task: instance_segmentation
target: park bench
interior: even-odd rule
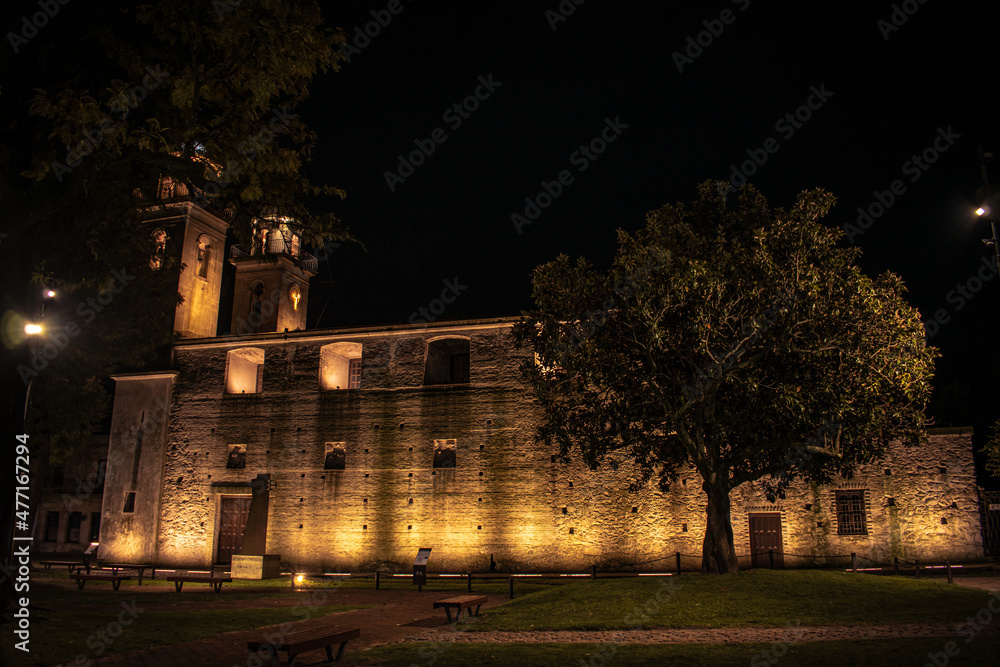
[[[221,592],[222,584],[228,582],[232,582],[232,578],[227,576],[219,576],[199,574],[177,574],[167,577],[167,580],[175,583],[175,589],[179,594],[182,590],[183,583],[206,583],[211,584],[217,594]]]
[[[452,621],[450,608],[456,608],[457,612],[455,618],[455,623],[459,620],[461,613],[463,607],[467,609],[470,616],[474,615],[478,616],[481,605],[487,602],[487,596],[466,595],[464,596],[458,596],[437,601],[433,603],[433,609],[445,608],[449,623],[453,622]],[[473,604],[477,607],[473,615],[472,608]]]
[[[141,586],[145,569],[151,569],[151,578],[155,580],[155,573],[156,569],[154,565],[146,563],[138,564],[130,564],[116,563],[114,564],[105,564],[102,566],[106,569],[111,569],[113,574],[117,574],[119,570],[136,570],[138,573],[138,585]]]
[[[264,650],[270,656],[272,667],[280,667],[278,651],[287,651],[288,667],[294,667],[297,656],[302,653],[321,648],[325,649],[328,662],[341,659],[348,641],[360,637],[361,628],[350,628],[334,627],[307,630],[291,634],[286,637],[278,637],[268,640],[251,641],[247,643],[247,652],[251,654]],[[335,658],[332,652],[332,646],[339,643],[339,648]]]
[[[43,565],[45,570],[49,570],[51,566],[66,566],[69,568],[69,572],[72,573],[76,568],[85,568],[85,563],[78,561],[47,560],[39,561],[42,566]]]
[[[70,578],[76,580],[78,589],[82,590],[86,582],[90,580],[99,581],[111,581],[114,590],[118,591],[122,580],[131,580],[131,576],[126,576],[114,574],[102,573],[84,573],[78,572],[70,575]]]

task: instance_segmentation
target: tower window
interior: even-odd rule
[[[152,244],[152,254],[150,260],[150,268],[155,271],[160,269],[162,265],[162,259],[165,252],[166,242],[168,238],[167,232],[162,228],[158,228],[151,233],[150,237]]]
[[[229,449],[226,469],[244,469],[246,461],[246,444],[235,444],[233,445],[229,445]]]
[[[443,338],[428,342],[425,370],[424,385],[462,384],[470,382],[470,340],[466,338]]]
[[[436,439],[434,442],[434,449],[433,468],[456,468],[456,439]]]
[[[262,389],[263,366],[264,360],[264,350],[259,348],[241,348],[227,353],[226,381],[226,392],[230,394],[251,394],[260,393]]]
[[[361,389],[362,347],[360,343],[344,343],[334,343],[323,346],[320,351],[320,388],[324,390]]]
[[[325,456],[324,469],[329,470],[344,470],[346,461],[346,443],[342,442],[327,442],[325,445]]]
[[[123,509],[123,513],[133,513],[135,505],[135,497],[136,493],[133,491],[129,491],[131,492],[127,492],[125,500]]]
[[[198,239],[196,273],[198,277],[207,279],[209,263],[211,258],[211,249],[209,235],[202,234]]]

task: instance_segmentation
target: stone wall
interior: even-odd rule
[[[216,556],[222,498],[250,493],[247,483],[262,472],[272,475],[267,551],[299,570],[360,571],[381,567],[407,571],[419,547],[432,547],[431,571],[487,571],[492,558],[500,570],[583,570],[593,565],[654,570],[672,566],[674,552],[699,555],[705,526],[705,504],[700,477],[690,470],[665,494],[650,484],[636,494],[627,491],[633,473],[628,467],[590,472],[578,462],[564,464],[534,438],[539,415],[519,377],[517,368],[528,356],[511,345],[509,321],[260,336],[184,342],[175,347],[178,376],[163,469],[162,508],[158,517],[157,561],[165,566],[207,566]],[[927,445],[910,451],[895,446],[886,462],[829,489],[799,483],[773,506],[750,484],[733,492],[733,521],[738,553],[749,552],[749,513],[780,512],[787,565],[830,564],[853,552],[885,563],[893,557],[957,561],[982,556],[969,435],[937,435]],[[470,384],[422,387],[427,343],[443,336],[466,337],[470,342]],[[361,343],[363,350],[361,391],[319,390],[320,348],[332,342]],[[226,354],[242,347],[261,347],[265,355],[261,394],[225,395]],[[864,489],[868,535],[838,535],[835,490]],[[456,468],[433,468],[434,440],[456,440]],[[325,442],[345,443],[345,469],[324,470]],[[227,469],[229,446],[246,445],[245,468]]]

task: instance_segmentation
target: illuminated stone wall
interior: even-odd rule
[[[511,346],[509,322],[477,322],[387,329],[267,335],[184,342],[176,347],[178,374],[168,446],[165,450],[157,561],[165,566],[206,566],[215,559],[222,497],[250,494],[247,484],[260,472],[272,475],[267,551],[300,570],[369,571],[377,567],[407,570],[420,547],[432,547],[431,570],[460,572],[488,570],[491,556],[501,570],[583,570],[593,565],[660,569],[672,566],[674,552],[699,555],[705,526],[705,503],[699,477],[691,470],[666,494],[649,487],[629,494],[630,470],[590,472],[577,463],[562,464],[533,439],[538,415],[517,375],[525,355]],[[784,500],[773,506],[749,485],[733,492],[733,522],[739,554],[749,552],[748,512],[781,512],[785,552],[833,558],[854,552],[886,562],[894,555],[908,558],[961,560],[981,556],[970,436],[934,435],[931,445],[910,451],[894,450],[887,463],[833,489],[796,485]],[[470,339],[471,376],[469,385],[422,387],[427,343],[444,335]],[[361,391],[320,390],[320,348],[333,343],[360,343],[363,353]],[[265,350],[262,390],[258,395],[225,395],[226,352],[248,346]],[[841,536],[837,534],[834,489],[861,486],[866,490],[868,536]],[[456,439],[456,468],[433,468],[434,440]],[[345,470],[324,470],[326,442],[345,442]],[[229,445],[247,445],[244,469],[227,469]],[[787,556],[788,565],[812,565],[815,559]]]

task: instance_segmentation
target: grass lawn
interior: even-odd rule
[[[959,655],[952,657],[943,654],[949,638],[909,638],[859,641],[837,641],[788,644],[732,644],[726,645],[686,644],[647,645],[607,644],[480,644],[411,642],[375,648],[364,652],[353,653],[348,649],[344,657],[347,665],[378,665],[408,667],[412,665],[457,666],[516,665],[520,667],[575,665],[599,667],[617,665],[632,667],[672,665],[699,667],[729,667],[733,665],[767,666],[842,667],[846,665],[867,665],[919,667],[929,662],[928,653],[939,654],[939,665],[995,665],[1000,639],[996,636],[981,636],[967,644],[958,638]]]
[[[679,577],[661,578],[648,577],[575,582],[522,597],[482,613],[482,621],[466,627],[471,630],[614,629],[633,627],[674,627],[783,626],[797,622],[803,625],[914,623],[918,622],[957,622],[984,607],[990,597],[986,591],[924,580],[811,570],[747,570],[727,575],[686,574]]]
[[[46,585],[44,580],[32,583],[30,594],[31,632],[30,655],[13,649],[14,637],[9,631],[3,636],[1,664],[43,666],[72,661],[81,653],[91,658],[183,642],[230,632],[314,618],[359,607],[333,604],[337,597],[326,592],[292,593],[291,589],[274,592],[250,589],[224,591],[218,596],[206,585],[188,589],[180,596],[162,586],[125,586],[115,593],[109,584],[88,583],[84,590]],[[261,605],[239,608],[204,608],[205,602],[224,602],[228,600],[259,600]],[[267,603],[284,601],[296,599],[300,604],[289,606],[275,606]],[[161,608],[145,608],[157,604]]]

